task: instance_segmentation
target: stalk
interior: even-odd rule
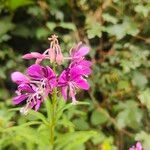
[[[55,132],[56,118],[55,120],[56,113],[57,99],[57,89],[55,88],[53,93],[52,100],[51,114],[50,129],[50,142],[54,150],[54,140],[55,134],[54,136]]]
[[[51,107],[51,111],[50,126],[50,141],[52,148],[52,150],[54,150],[55,136],[55,132],[56,120],[55,116],[56,116],[57,102],[57,88],[54,88],[52,96],[52,100],[51,105],[52,103]],[[53,67],[54,73],[56,70],[56,66],[54,65],[56,65],[54,62]]]

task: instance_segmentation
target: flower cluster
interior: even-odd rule
[[[80,88],[85,90],[89,90],[89,85],[86,79],[87,76],[91,74],[91,62],[85,59],[85,55],[89,52],[89,48],[81,43],[78,44],[70,50],[70,56],[68,57],[63,57],[56,35],[52,35],[52,37],[48,39],[51,41],[50,44],[50,48],[49,48],[42,54],[37,52],[33,52],[25,55],[22,57],[25,59],[36,59],[35,64],[34,64],[27,68],[25,75],[20,72],[15,72],[11,74],[12,81],[16,83],[18,86],[16,92],[17,96],[13,98],[13,104],[19,104],[25,102],[26,104],[25,106],[21,108],[20,112],[26,115],[29,109],[33,109],[36,111],[38,110],[41,104],[46,98],[47,96],[52,95],[53,91],[55,88],[60,89],[60,92],[65,100],[71,98],[74,105],[77,102],[75,97],[77,88]],[[56,64],[61,65],[64,61],[65,60],[69,60],[69,64],[67,68],[63,70],[61,74],[60,75],[56,75],[55,70],[51,69],[51,67],[49,66],[43,66],[41,62],[47,59],[49,59],[52,64]]]
[[[132,147],[128,149],[130,150],[142,150],[142,146],[140,142],[138,142],[137,141],[136,146],[132,146]]]

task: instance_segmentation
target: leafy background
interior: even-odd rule
[[[27,116],[21,116],[12,104],[10,99],[14,96],[15,86],[10,79],[10,75],[14,70],[25,71],[25,67],[29,66],[32,61],[28,62],[21,59],[21,55],[33,51],[41,52],[49,46],[47,39],[50,35],[55,33],[59,36],[59,40],[64,53],[68,52],[72,45],[80,41],[84,42],[92,48],[88,57],[93,63],[93,74],[88,78],[92,88],[87,92],[80,91],[78,95],[78,100],[82,102],[88,102],[88,105],[71,106],[60,101],[59,106],[60,110],[57,117],[60,119],[57,129],[57,139],[55,143],[56,150],[114,150],[126,150],[137,141],[141,141],[145,149],[150,149],[150,95],[149,80],[150,74],[149,70],[150,64],[149,58],[150,36],[150,4],[148,0],[91,0],[62,0],[58,1],[50,0],[1,0],[0,3],[0,149],[5,150],[32,150],[36,149],[40,150],[47,149],[51,149],[49,142],[49,134],[47,126],[41,123],[42,120],[46,125],[46,113],[44,104],[38,113],[32,112]],[[50,103],[45,105],[49,107]]]

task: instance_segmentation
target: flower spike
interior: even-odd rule
[[[88,90],[90,87],[89,83],[87,82],[86,77],[91,74],[91,67],[92,63],[89,61],[85,59],[85,54],[86,56],[89,51],[89,47],[85,46],[81,42],[75,46],[70,50],[70,56],[65,58],[63,57],[60,46],[58,40],[58,36],[54,35],[47,39],[50,41],[50,47],[42,53],[34,52],[28,53],[30,54],[25,54],[22,58],[29,60],[30,59],[36,59],[35,64],[32,65],[28,67],[25,74],[21,74],[23,73],[17,71],[11,74],[11,78],[13,82],[15,82],[18,86],[16,92],[17,96],[14,97],[12,101],[13,101],[14,106],[15,105],[21,104],[25,102],[27,104],[21,108],[20,112],[25,115],[28,114],[29,109],[33,109],[37,112],[40,107],[40,106],[49,95],[50,97],[53,93],[54,89],[60,89],[60,92],[65,101],[66,100],[70,99],[72,100],[72,104],[77,104],[76,95],[78,89]],[[42,61],[49,59],[51,63],[54,63],[58,65],[62,64],[64,60],[68,60],[69,62],[68,67],[63,70],[60,74],[61,75],[56,76],[55,71],[52,70],[50,66],[45,66],[41,65]]]

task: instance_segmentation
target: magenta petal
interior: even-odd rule
[[[83,75],[89,75],[93,72],[92,71],[90,68],[86,67],[85,67],[82,69]]]
[[[82,69],[80,66],[74,66],[76,67],[72,67],[70,70],[70,80],[73,80],[78,77],[82,75],[83,74]]]
[[[27,99],[28,96],[24,94],[22,95],[20,95],[13,98],[13,104],[15,104],[15,105],[20,103],[26,99]]]
[[[63,61],[63,55],[61,53],[56,56],[56,61],[58,65],[61,65]]]
[[[23,91],[31,93],[34,93],[35,92],[32,87],[33,86],[31,86],[28,84],[20,84],[18,87],[19,92],[20,91]]]
[[[81,58],[82,57],[86,55],[89,51],[89,47],[86,46],[81,43],[78,43],[73,49],[72,47],[70,54],[73,59]]]
[[[28,83],[29,81],[29,79],[23,74],[19,72],[15,72],[11,74],[11,77],[12,81],[18,84],[24,83]]]
[[[140,142],[137,142],[136,147],[137,150],[142,150],[142,146]]]
[[[56,54],[55,53],[55,49],[49,48],[48,50],[47,48],[49,55],[49,57],[52,64],[55,60]]]
[[[29,104],[28,108],[31,109],[35,106],[35,103],[33,101]]]
[[[52,78],[54,79],[49,80],[49,84],[51,88],[52,89],[56,87],[57,86],[57,82],[56,78]]]
[[[75,97],[76,93],[74,85],[71,83],[69,85],[69,97],[73,98],[72,99],[72,103],[75,104],[76,102],[76,98]]]
[[[89,84],[86,79],[82,78],[77,78],[79,79],[75,79],[77,80],[75,81],[78,87],[83,88],[81,89],[88,90],[90,88]]]
[[[38,111],[39,107],[40,109],[41,101],[39,100],[37,100],[37,104],[35,106],[35,111]]]
[[[77,56],[81,56],[82,57],[86,55],[89,51],[89,47],[85,46],[81,46],[81,49],[80,47],[76,54]]]
[[[129,150],[136,150],[134,149],[136,148],[133,147],[129,148]]]
[[[79,72],[83,75],[90,75],[92,71],[90,67],[91,67],[92,63],[90,61],[84,60],[80,60],[82,61],[78,61],[71,63],[70,68],[78,67],[81,71]]]
[[[76,55],[79,48],[80,47],[82,46],[82,42],[79,43],[73,47],[70,51],[71,58],[72,57],[74,57]]]
[[[39,79],[43,78],[43,71],[41,66],[37,64],[35,64],[31,66],[27,69],[27,74],[31,77],[35,79]]]
[[[45,77],[50,79],[51,78],[56,78],[56,76],[53,70],[48,66],[47,66],[43,69],[44,71],[44,75]]]
[[[27,59],[34,59],[32,58],[40,59],[44,59],[45,57],[46,56],[37,52],[31,52],[31,53],[23,55],[22,58]]]
[[[91,67],[92,66],[92,62],[87,60],[82,60],[79,62],[79,66],[80,65],[88,67]]]
[[[53,88],[57,85],[56,76],[53,70],[48,66],[44,67],[46,68],[43,68],[44,77],[48,79],[48,82],[51,88]]]
[[[67,100],[68,90],[68,86],[64,86],[63,88],[62,86],[61,93],[62,91],[62,96],[63,96],[65,100]]]
[[[60,75],[58,79],[58,86],[60,86],[64,84],[66,84],[67,80],[67,70],[64,70]]]
[[[33,58],[32,54],[26,54],[21,57],[24,59],[32,59]]]

